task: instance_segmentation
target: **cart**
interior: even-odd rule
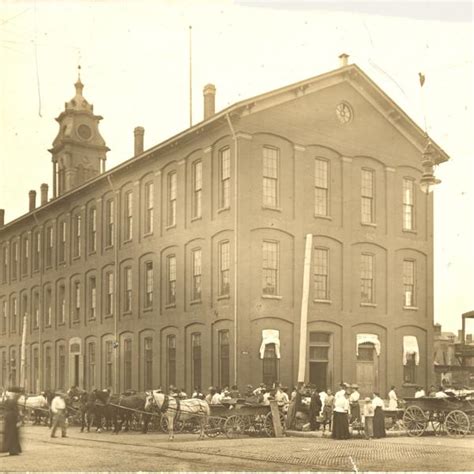
[[[420,398],[406,398],[406,408],[403,415],[403,423],[409,436],[421,436],[430,426],[435,435],[439,435],[445,433],[450,437],[461,438],[470,433],[474,427],[474,399],[463,397],[433,398],[428,397]]]

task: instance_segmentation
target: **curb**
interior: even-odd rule
[[[310,432],[312,431],[302,431],[286,430],[286,436],[289,437],[314,438],[328,439],[332,439],[329,431],[324,433],[320,431]],[[407,436],[406,432],[402,431],[386,431],[386,438],[396,437],[400,437]],[[357,434],[351,436],[351,439],[366,439],[361,435]]]

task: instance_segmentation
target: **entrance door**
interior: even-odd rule
[[[310,383],[315,385],[319,390],[326,390],[327,384],[327,362],[310,362],[310,366],[309,381]]]
[[[359,345],[358,351],[359,353],[357,357],[356,368],[356,378],[361,396],[370,396],[375,391],[377,391],[377,359],[375,349],[373,344],[367,343]]]

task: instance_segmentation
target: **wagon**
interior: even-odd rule
[[[406,408],[403,415],[403,423],[409,436],[420,436],[430,427],[435,434],[447,433],[448,436],[459,438],[463,437],[474,429],[474,400],[463,397],[435,398],[427,397],[420,398],[406,398]]]

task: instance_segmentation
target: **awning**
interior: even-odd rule
[[[265,348],[267,344],[275,344],[275,349],[276,357],[280,360],[280,347],[279,330],[267,329],[262,330],[262,342],[260,348],[260,358],[263,359],[264,357]]]
[[[417,340],[416,336],[403,336],[403,365],[407,365],[407,355],[415,355],[415,364],[419,366],[419,349]]]
[[[356,339],[356,355],[359,355],[359,345],[366,343],[370,343],[374,345],[377,356],[380,356],[381,344],[379,340],[378,335],[374,334],[367,334],[363,333],[365,334],[357,334]]]

